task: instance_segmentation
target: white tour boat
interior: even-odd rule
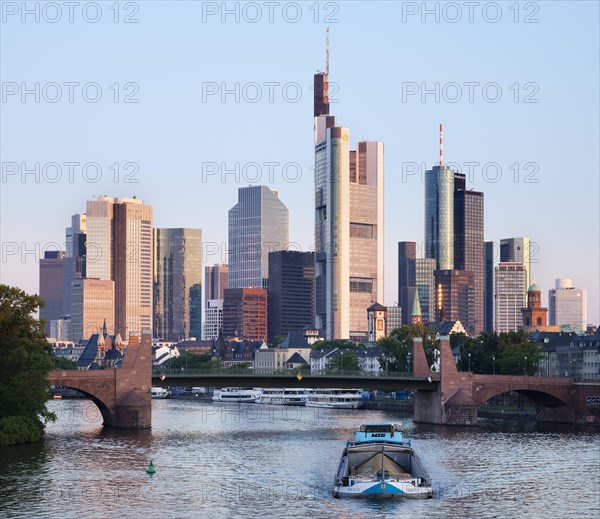
[[[261,389],[256,389],[258,396],[256,402],[262,404],[285,405],[304,406],[312,390],[299,388],[263,388]]]
[[[152,387],[151,390],[151,398],[156,399],[165,399],[170,397],[171,395],[170,391],[164,388],[160,387]]]
[[[249,388],[241,388],[231,387],[229,388],[215,389],[212,397],[214,401],[239,403],[254,403],[257,397],[255,389]]]
[[[361,426],[354,434],[354,441],[347,442],[340,462],[332,496],[339,498],[352,497],[389,498],[429,498],[433,496],[433,490],[426,474],[419,463],[408,439],[403,438],[402,431],[393,424],[370,424]]]
[[[317,407],[343,409],[357,409],[363,406],[360,389],[335,389],[315,389],[308,397],[306,404],[307,407]]]

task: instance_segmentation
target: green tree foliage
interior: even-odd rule
[[[77,370],[78,368],[77,364],[75,361],[59,356],[54,356],[54,369],[59,370]]]
[[[38,296],[25,294],[22,290],[6,285],[0,285],[0,358],[2,358],[2,368],[0,372],[0,440],[6,444],[34,441],[40,439],[43,433],[44,421],[56,419],[54,414],[47,411],[46,406],[49,396],[48,374],[54,364],[50,354],[51,349],[45,337],[44,324],[32,316],[45,302]]]
[[[360,371],[359,363],[357,355],[351,351],[345,351],[339,355],[332,357],[327,366],[327,372],[329,373],[352,372],[356,372]]]
[[[207,354],[197,354],[182,352],[179,357],[174,357],[162,364],[167,368],[178,369],[184,368],[185,369],[195,370],[212,369],[212,364],[211,355]]]
[[[434,352],[437,346],[435,338],[435,333],[425,327],[418,325],[404,325],[393,330],[389,336],[382,338],[376,344],[384,350],[384,354],[379,363],[388,371],[403,372],[412,371],[412,361],[410,359],[409,352],[412,356],[412,338],[419,337],[423,338],[423,344],[429,365],[433,364],[435,357]]]

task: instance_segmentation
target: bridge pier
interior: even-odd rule
[[[94,401],[102,413],[103,425],[108,427],[138,429],[151,428],[151,395],[152,359],[151,332],[144,332],[143,336],[134,336],[130,337],[126,355],[121,368],[87,371],[52,371],[49,376],[50,383],[79,390]]]

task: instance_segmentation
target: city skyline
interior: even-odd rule
[[[598,61],[589,26],[598,8],[574,3],[570,9],[544,4],[538,25],[502,25],[502,38],[492,30],[481,50],[475,49],[462,68],[452,56],[465,41],[460,33],[444,50],[425,42],[410,56],[402,54],[402,78],[382,65],[393,58],[383,46],[353,42],[341,15],[340,23],[331,25],[331,80],[336,84],[332,109],[360,140],[365,135],[386,142],[386,182],[385,299],[381,304],[390,305],[396,300],[396,242],[407,239],[423,244],[421,225],[410,225],[410,214],[422,214],[422,173],[437,161],[437,124],[444,122],[445,158],[467,172],[466,162],[497,163],[502,166],[502,177],[494,183],[491,169],[484,179],[481,166],[474,169],[472,186],[486,195],[484,240],[498,243],[505,236],[529,236],[535,248],[531,273],[541,287],[544,304],[556,278],[576,277],[578,287],[588,290],[588,322],[599,324],[597,212],[598,128],[590,114],[597,113],[598,75],[586,65]],[[145,142],[149,137],[140,109],[156,105],[165,95],[150,84],[141,64],[128,71],[117,67],[115,81],[139,80],[139,105],[108,105],[106,122],[100,105],[38,104],[5,103],[2,136],[3,162],[61,162],[99,162],[103,167],[103,177],[98,183],[84,182],[79,170],[75,182],[35,182],[32,174],[22,183],[20,175],[8,176],[2,186],[3,281],[37,293],[38,249],[51,242],[62,244],[64,225],[82,201],[104,192],[124,197],[136,194],[155,207],[155,227],[199,227],[206,229],[204,265],[225,261],[227,221],[223,207],[233,205],[237,188],[248,183],[252,171],[242,166],[254,162],[262,166],[262,180],[269,180],[264,162],[299,163],[303,172],[297,182],[284,181],[281,167],[273,169],[275,180],[265,185],[279,190],[281,199],[290,208],[290,239],[300,250],[311,251],[312,242],[306,208],[312,206],[312,155],[306,114],[312,104],[311,75],[323,65],[323,24],[300,24],[287,36],[291,24],[261,25],[264,37],[251,24],[205,24],[205,35],[193,35],[198,47],[218,29],[232,38],[231,46],[244,41],[248,58],[233,74],[211,62],[205,81],[298,81],[304,92],[298,103],[224,103],[209,96],[202,104],[202,82],[179,100],[170,92],[168,102],[177,107],[186,102],[202,118],[222,112],[223,116],[210,131],[218,136],[225,121],[259,114],[266,125],[255,137],[243,123],[220,144],[194,121],[194,132],[177,134],[178,140],[165,140],[180,157],[150,149]],[[453,103],[402,99],[402,83],[435,81],[417,61],[445,63],[437,70],[441,81],[498,81],[503,88],[503,100],[515,93],[509,89],[517,81],[522,95],[526,81],[538,81],[538,104],[470,102]],[[57,63],[44,54],[30,55],[25,47],[3,59],[3,70],[17,80],[50,78]],[[373,85],[367,73],[356,79],[351,60],[370,51],[374,53],[368,71],[376,73],[378,93],[383,85],[396,85],[365,103],[362,92]],[[565,48],[544,37],[557,29],[560,21],[579,27]],[[104,131],[117,116],[131,135],[121,143]],[[195,142],[205,139],[206,151],[195,168],[184,165]],[[379,34],[394,34],[385,18],[399,12],[378,3]],[[497,73],[479,59],[500,40],[506,55],[493,60]],[[363,16],[367,22],[378,13],[344,4],[340,7],[347,20]],[[50,26],[21,26],[23,36],[37,40],[49,36]],[[525,39],[532,42],[537,67],[531,70],[529,58],[520,59],[516,51]],[[562,211],[560,217],[551,208],[554,199],[569,194],[573,211]],[[261,52],[274,59],[282,57],[276,73],[251,57]],[[132,160],[139,165],[138,185],[122,182],[129,172],[123,166]],[[552,63],[569,60],[571,73],[565,78],[554,78]],[[98,152],[69,128],[83,127],[82,136],[94,143],[105,138],[107,151]],[[463,26],[470,38],[496,26],[481,23]],[[417,22],[402,24],[407,41],[426,26]],[[99,63],[102,77],[111,77],[104,90],[114,83],[102,56],[96,54],[90,64]],[[44,118],[54,112],[64,115],[66,122],[57,121],[55,130],[49,132]],[[25,76],[16,59],[38,68],[44,77]],[[529,161],[538,165],[537,183],[524,182]],[[83,34],[84,27],[71,27],[66,37],[84,37],[86,44],[96,36]],[[238,162],[245,175],[222,177],[222,171]],[[159,121],[175,122],[181,119],[161,109],[156,112]],[[561,100],[577,91],[576,107],[563,105]],[[25,214],[17,202],[25,196],[34,207]],[[146,24],[158,16],[151,6],[144,7]],[[48,211],[40,201],[49,197],[61,200]],[[539,211],[537,219],[524,218],[531,203]],[[569,172],[568,191],[561,191],[559,178]],[[117,161],[121,169],[118,183],[109,167]],[[206,200],[192,212],[188,208],[199,195]],[[70,80],[69,68],[61,65],[59,79]],[[441,23],[440,35],[448,35],[455,26]],[[19,41],[12,25],[6,24],[4,33]],[[92,123],[80,125],[82,116],[99,122],[97,130]],[[167,49],[157,52],[161,65],[165,66]],[[477,73],[469,77],[467,70],[477,62]],[[176,197],[182,197],[179,209],[172,206]],[[268,45],[277,36],[280,49]],[[380,121],[384,102],[388,117]],[[190,187],[185,190],[171,188],[180,184]],[[574,121],[563,127],[555,121]],[[206,164],[217,165],[216,175]],[[515,37],[505,38],[507,28]],[[268,133],[277,125],[282,131]],[[576,81],[585,74],[586,82]]]

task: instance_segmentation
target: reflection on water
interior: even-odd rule
[[[331,517],[429,517],[596,517],[600,516],[600,435],[589,430],[563,426],[540,426],[534,423],[484,421],[479,429],[419,425],[390,411],[340,410],[248,404],[216,404],[177,400],[153,400],[153,430],[133,431],[103,429],[100,415],[90,401],[63,400],[49,403],[60,419],[49,426],[44,443],[0,449],[0,517],[46,517],[77,518],[116,517]],[[407,501],[335,500],[331,497],[332,485],[344,443],[361,422],[402,422],[433,481],[436,494],[433,500]],[[145,472],[149,459],[153,460],[158,472],[152,478]]]

